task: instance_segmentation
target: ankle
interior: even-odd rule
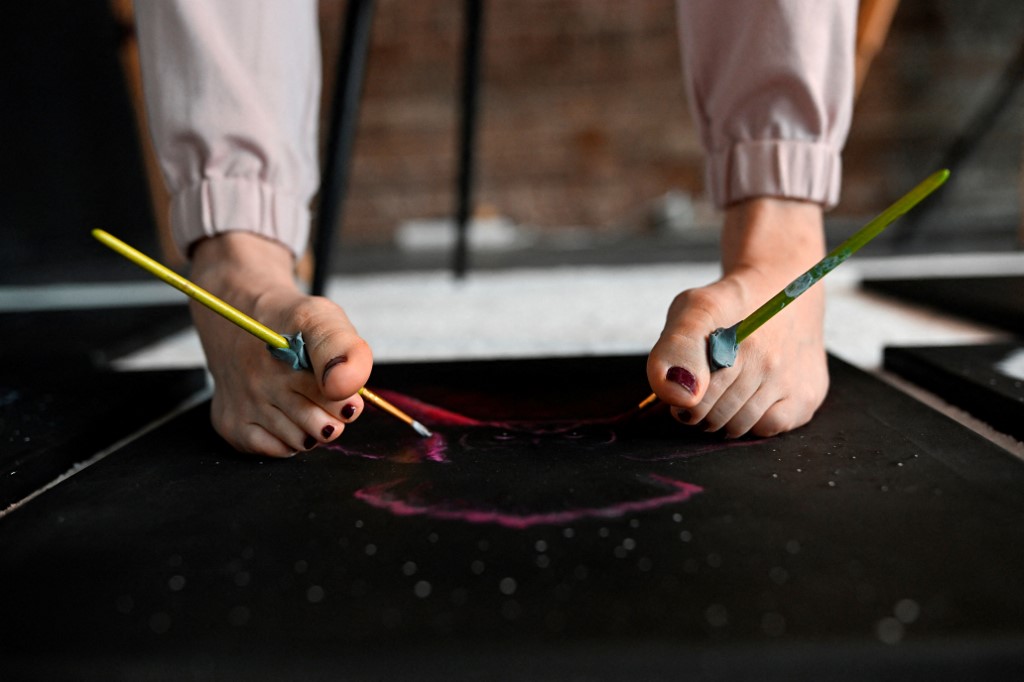
[[[761,197],[734,204],[726,209],[722,238],[722,264],[725,275],[737,274],[746,279],[757,276],[777,284],[784,283],[813,265],[824,255],[825,247],[822,207],[816,203],[779,198]]]
[[[229,232],[202,240],[196,246],[192,254],[191,275],[194,281],[216,295],[230,298],[234,305],[241,307],[251,307],[264,292],[277,288],[295,288],[294,269],[295,265],[291,252],[284,246],[255,234],[240,232]]]

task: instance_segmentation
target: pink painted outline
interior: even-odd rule
[[[539,525],[563,525],[589,518],[617,518],[629,513],[645,511],[687,501],[694,495],[704,491],[700,486],[654,474],[648,474],[645,478],[674,490],[670,494],[643,500],[625,502],[598,508],[586,508],[562,511],[519,515],[505,512],[465,509],[453,509],[434,504],[421,506],[391,497],[386,493],[408,479],[401,479],[362,488],[353,495],[371,506],[389,511],[397,516],[426,516],[433,519],[462,521],[477,524],[495,524],[508,528],[520,530]]]

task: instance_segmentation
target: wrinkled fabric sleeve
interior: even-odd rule
[[[677,3],[680,40],[689,103],[706,152],[707,181],[712,200],[721,207],[753,197],[772,196],[814,201],[830,209],[839,201],[842,169],[841,153],[849,129],[853,103],[857,0],[681,0]]]
[[[249,231],[284,244],[298,257],[303,253],[309,236],[310,202],[319,182],[317,138],[321,76],[316,0],[135,0],[145,101],[154,143],[171,197],[171,226],[176,245],[185,254],[200,239],[230,231]]]

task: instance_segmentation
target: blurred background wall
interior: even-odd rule
[[[687,108],[682,79],[673,0],[487,0],[485,13],[477,195],[479,213],[500,216],[550,235],[579,227],[597,234],[645,230],[651,211],[671,196],[684,204],[692,223],[713,225],[718,217],[704,197],[703,157]],[[88,253],[88,228],[107,227],[143,246],[153,244],[154,225],[165,221],[164,201],[145,169],[144,120],[139,117],[130,0],[50,0],[38,3],[12,3],[0,25],[4,104],[0,109],[0,227],[15,238],[0,250],[0,281],[8,283],[84,277],[75,267]],[[1024,3],[999,0],[901,0],[859,96],[847,149],[842,204],[828,217],[832,224],[856,223],[881,208],[931,170],[993,90],[1024,39]],[[452,215],[463,0],[379,0],[374,20],[371,51],[341,240],[346,249],[390,244],[402,223]],[[1017,91],[986,132],[943,197],[942,209],[930,217],[949,235],[973,232],[1015,237],[1020,221],[1020,179],[1024,99]],[[332,84],[346,0],[320,0],[327,104]],[[941,250],[942,237],[927,244]]]
[[[581,225],[597,230],[613,229],[636,219],[637,211],[671,190],[682,191],[700,202],[704,198],[703,156],[687,108],[681,73],[673,0],[491,0],[486,4],[480,124],[478,199],[490,209],[517,222],[552,230]],[[1024,39],[1024,4],[990,0],[901,0],[860,95],[846,152],[843,200],[833,217],[871,215],[928,173],[993,88]],[[456,0],[379,0],[345,225],[348,244],[388,242],[397,223],[411,218],[451,214],[462,1]],[[1015,228],[1017,224],[1024,98],[1015,96],[957,179],[948,204],[957,217]],[[345,0],[322,2],[325,65],[332,70]]]

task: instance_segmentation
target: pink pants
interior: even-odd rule
[[[135,0],[146,102],[155,145],[172,198],[171,221],[175,242],[184,253],[197,240],[229,230],[251,231],[283,243],[298,255],[304,251],[309,233],[309,204],[318,187],[317,126],[321,74],[316,0]],[[852,108],[857,0],[678,0],[678,21],[689,101],[706,150],[708,183],[713,200],[720,206],[758,196],[786,197],[817,202],[829,209],[838,202],[841,179],[841,152],[849,127]]]

